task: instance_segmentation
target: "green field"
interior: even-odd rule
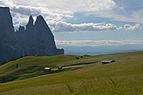
[[[39,57],[25,57],[8,63],[0,66],[0,76],[3,77],[15,77],[14,81],[10,81],[5,83],[0,83],[0,95],[143,95],[143,50],[138,52],[123,53],[113,54],[104,55],[90,56],[84,56],[84,57],[80,59],[76,59],[75,56],[68,55],[64,55],[45,57],[47,56]],[[46,74],[45,75],[42,71],[43,67],[49,66],[54,67],[63,65],[72,64],[94,62],[94,61],[98,61],[98,63],[89,64],[82,68],[75,69],[71,69],[56,73]],[[100,63],[101,60],[105,60],[106,59],[112,59],[116,61],[116,62],[109,64],[104,65]],[[15,68],[16,64],[19,64],[19,68]]]

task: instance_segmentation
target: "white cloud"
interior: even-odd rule
[[[143,26],[139,24],[133,25],[125,24],[127,25],[122,25],[123,27],[108,23],[87,23],[75,24],[67,23],[65,20],[72,18],[74,18],[73,16],[74,12],[84,11],[87,15],[91,15],[95,14],[96,15],[95,17],[111,18],[112,19],[123,21],[138,22],[142,22],[143,20],[141,17],[141,16],[143,13],[143,11],[141,10],[137,10],[139,11],[132,13],[135,15],[130,18],[118,13],[113,11],[114,7],[116,10],[117,6],[116,1],[112,0],[68,0],[44,0],[25,0],[27,1],[19,0],[0,0],[0,5],[3,6],[7,6],[11,8],[11,12],[13,17],[14,25],[16,28],[20,25],[26,25],[29,16],[32,15],[35,17],[38,15],[43,15],[46,20],[50,26],[53,31],[58,32],[78,31],[96,31],[111,30],[115,30],[124,29],[128,31],[129,30],[142,30],[143,28]]]
[[[13,18],[14,25],[16,28],[16,29],[20,26],[18,25],[22,25],[25,26],[28,20],[28,18],[31,14],[35,19],[36,17],[36,16],[40,15],[44,16],[44,17],[48,24],[49,23],[54,23],[62,21],[66,20],[64,19],[72,18],[72,12],[68,11],[63,11],[59,9],[50,10],[50,9],[43,7],[33,7],[29,6],[17,5],[18,6],[13,6],[11,7],[11,11]]]
[[[97,23],[88,23],[74,24],[63,22],[56,22],[58,23],[53,23],[53,25],[50,25],[53,27],[53,31],[58,32],[68,32],[71,31],[69,32],[77,31],[75,32],[80,31],[97,31],[112,30],[117,30],[118,29],[116,25],[112,24]]]
[[[109,31],[107,30],[114,31],[120,30],[131,31],[136,31],[143,30],[143,25],[141,24],[135,24],[133,25],[129,24],[125,24],[122,26],[109,23],[88,23],[74,24],[63,22],[55,22],[57,23],[53,22],[55,23],[49,23],[51,27],[52,31],[57,32],[71,32],[86,31],[84,32],[91,31]]]
[[[0,6],[2,7],[6,7],[4,6],[10,7],[14,5],[12,4],[14,4],[12,0],[0,0]]]
[[[42,7],[40,6],[51,8],[61,9],[64,10],[77,11],[81,10],[82,11],[97,11],[106,10],[110,10],[116,6],[116,4],[114,0],[61,0],[63,1],[59,0],[31,0],[29,1],[27,0],[27,2],[24,0],[25,1],[21,0],[12,0],[18,3],[19,4],[24,4],[24,3],[28,5],[34,6],[38,6]]]
[[[38,8],[33,7],[29,6],[16,5],[18,6],[13,6],[11,9],[12,12],[22,14],[20,15],[25,15],[30,16],[31,15],[36,16],[40,14],[41,14],[41,10]]]
[[[43,15],[47,22],[48,21],[50,23],[58,22],[59,21],[63,21],[65,19],[72,18],[72,15],[73,13],[69,11],[58,9],[50,9],[47,7],[42,6],[38,7],[34,6],[30,6],[29,4],[26,5],[24,4],[25,0],[24,2],[21,0],[17,1],[13,0],[0,0],[0,5],[4,7],[10,7],[13,18],[14,25],[16,28],[20,25],[18,24],[23,25],[25,26],[28,20],[28,17],[31,15],[35,17],[39,15]],[[34,5],[38,4],[35,2],[36,0],[31,4],[36,4]],[[24,3],[21,6],[20,2]],[[27,1],[30,2],[32,1]]]
[[[89,11],[99,11],[112,10],[115,6],[116,8],[116,4],[114,0],[101,0],[103,1],[99,0],[87,0],[87,4],[85,1],[87,7],[88,6],[87,8],[86,6],[86,10]]]
[[[66,19],[72,18],[73,16],[72,17],[73,13],[69,11],[64,11],[59,9],[55,9],[53,10],[45,8],[41,8],[41,13],[45,18],[48,22],[48,23],[52,22],[50,23],[55,23],[60,21],[64,21]]]
[[[136,39],[134,40],[56,40],[57,45],[62,46],[83,46],[81,47],[86,46],[94,47],[99,46],[116,46],[131,45],[143,45],[143,39]]]
[[[143,28],[143,26],[139,24],[131,25],[129,24],[125,24],[124,27],[125,30],[132,30],[130,31],[138,30],[142,30]]]
[[[18,13],[12,13],[13,17],[13,21],[15,29],[17,30],[18,29],[20,25],[26,26],[26,25],[28,21],[28,19],[29,17],[25,15],[22,15]]]

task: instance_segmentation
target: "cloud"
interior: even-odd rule
[[[49,23],[54,23],[58,22],[63,21],[66,19],[72,18],[73,16],[72,17],[72,12],[68,11],[63,11],[59,9],[50,10],[50,9],[43,7],[33,7],[29,6],[17,5],[17,6],[15,5],[11,7],[11,11],[13,18],[13,22],[16,29],[20,26],[18,25],[22,25],[25,26],[28,21],[29,16],[32,15],[35,19],[36,17],[36,16],[40,15],[44,16],[44,17],[48,24]]]
[[[56,9],[52,10],[45,7],[35,7],[19,5],[14,5],[11,7],[11,11],[14,19],[13,22],[14,20],[14,25],[16,28],[16,29],[21,25],[25,26],[28,20],[28,18],[31,14],[32,15],[35,17],[40,14],[44,16],[44,17],[51,27],[53,31],[57,32],[58,31],[63,32],[67,31],[65,32],[74,31],[96,31],[111,30],[115,30],[117,29],[116,25],[110,24],[103,24],[97,23],[99,24],[93,23],[88,23],[74,24],[68,23],[63,21],[66,19],[74,18],[73,17],[73,13],[69,11],[63,11],[59,9]]]
[[[125,24],[124,27],[125,30],[130,30],[131,31],[138,30],[142,30],[143,28],[143,26],[139,24],[132,25],[128,24]]]
[[[112,30],[117,30],[118,29],[116,25],[112,24],[97,23],[88,23],[74,24],[63,22],[56,22],[58,23],[53,23],[53,25],[50,25],[53,27],[53,31],[58,32],[67,32],[71,31],[69,32],[78,31],[97,31]]]
[[[61,21],[63,21],[67,19],[73,18],[73,13],[69,11],[65,11],[58,9],[51,10],[46,8],[42,8],[41,11],[41,13],[45,18],[48,22],[48,23],[52,22],[50,23],[55,23]]]
[[[133,24],[135,25],[131,24],[133,25],[129,24],[125,24],[120,26],[121,25],[117,25],[109,23],[87,23],[75,24],[63,22],[57,22],[55,23],[49,23],[51,27],[52,31],[57,32],[76,32],[81,31],[85,32],[84,31],[86,32],[89,31],[87,32],[92,31],[116,31],[120,30],[127,31],[136,31],[143,30],[143,25],[141,24]]]
[[[44,7],[53,8],[65,10],[76,11],[97,11],[106,10],[110,10],[116,6],[116,2],[113,0],[101,0],[103,1],[99,0],[61,0],[63,1],[59,0],[31,0],[29,1],[27,0],[27,2],[22,0],[12,0],[18,3],[19,4],[24,4],[24,3],[31,6],[42,7],[40,6]],[[39,3],[40,1],[40,5]]]
[[[116,46],[131,45],[143,45],[143,39],[136,39],[134,40],[56,40],[57,45],[60,46],[77,46],[81,47],[86,46],[92,47],[101,46]]]
[[[13,23],[16,31],[18,29],[20,25],[26,26],[26,25],[28,21],[29,16],[18,14],[20,13],[13,13],[15,12],[12,13],[13,19]]]
[[[119,8],[122,6],[119,6],[115,0],[70,0],[46,0],[29,0],[31,1],[25,0],[27,1],[19,0],[0,0],[0,5],[3,6],[7,6],[11,8],[11,11],[13,18],[14,25],[17,29],[19,25],[21,25],[25,26],[28,20],[28,17],[33,14],[34,18],[38,15],[43,15],[46,20],[50,26],[52,30],[56,32],[83,31],[97,31],[116,30],[123,29],[128,31],[129,30],[142,30],[143,28],[143,26],[139,24],[131,25],[127,24],[119,26],[116,25],[111,23],[94,23],[90,22],[88,23],[84,23],[84,22],[79,24],[69,23],[67,21],[69,18],[70,20],[74,19],[74,15],[73,14],[77,12],[81,12],[81,11],[86,14],[87,17],[91,15],[95,15],[93,16],[98,17],[109,19],[120,21],[139,22],[143,22],[143,19],[141,15],[143,15],[143,10],[141,9],[137,11],[132,12],[132,13],[129,18],[126,11],[124,8]]]
[[[30,6],[29,4],[25,5],[27,4],[22,1],[24,0],[17,0],[19,1],[13,0],[0,0],[0,5],[4,7],[10,7],[13,18],[13,22],[15,27],[17,28],[19,26],[18,24],[25,26],[28,20],[28,18],[30,15],[34,16],[34,18],[39,15],[43,15],[47,22],[48,20],[49,24],[50,22],[54,23],[55,22],[62,21],[69,18],[72,18],[72,15],[73,13],[69,11],[58,9],[50,9],[47,7],[42,6],[38,7],[34,6]],[[35,1],[37,0],[35,0],[32,4],[34,3],[36,6],[36,2]],[[31,2],[33,1],[29,1],[27,2]],[[20,3],[21,2],[23,3]]]
[[[17,6],[13,6],[11,9],[12,12],[22,14],[20,15],[25,15],[30,16],[31,15],[36,16],[40,14],[41,14],[41,10],[38,8],[33,7],[29,6],[25,6],[19,5]]]
[[[13,6],[14,2],[13,4],[13,1],[9,0],[0,0],[0,5],[1,7],[5,7],[5,6],[9,7]]]
[[[124,22],[139,23],[143,23],[143,17],[142,19],[143,11],[142,1],[138,0],[137,1],[133,0],[131,1],[132,3],[132,5],[128,4],[128,1],[127,0],[123,1],[125,0],[114,0],[115,4],[114,3],[114,7],[113,7],[109,10],[96,11],[92,12],[89,11],[88,13],[88,11],[84,13],[90,17],[91,16],[104,18],[114,20],[112,21],[117,21],[122,22],[120,21]],[[136,2],[138,2],[138,3],[137,5],[133,4]],[[123,3],[123,6],[122,4],[120,5],[119,3]],[[140,2],[141,2],[141,4],[139,4]]]
[[[11,9],[12,12],[21,14],[22,15],[27,15],[28,16],[32,15],[33,16],[37,16],[41,14],[42,15],[46,16],[47,18],[54,19],[59,19],[57,20],[61,19],[66,18],[70,17],[68,18],[73,17],[71,15],[73,14],[69,11],[65,11],[58,9],[56,9],[52,10],[45,7],[33,7],[29,6],[17,5],[18,6],[13,6]]]
[[[103,11],[112,10],[115,6],[116,8],[116,2],[113,0],[101,0],[103,1],[99,0],[87,0],[87,4],[85,1],[86,4],[84,5],[88,7],[85,8],[86,11]]]

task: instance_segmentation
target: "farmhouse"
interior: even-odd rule
[[[44,70],[46,72],[50,72],[51,71],[51,67],[45,67]]]
[[[115,60],[102,60],[101,63],[103,64],[107,64],[115,62]]]

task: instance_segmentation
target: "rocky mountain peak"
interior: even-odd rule
[[[2,31],[9,32],[13,32],[14,30],[13,24],[12,17],[10,13],[10,9],[7,7],[0,7],[0,30]]]
[[[35,26],[37,26],[43,29],[44,28],[48,27],[47,23],[46,22],[42,16],[40,15],[41,16],[37,16],[35,24]]]
[[[31,30],[29,29],[33,28],[34,24],[33,25],[34,21],[34,20],[32,16],[30,16],[28,22],[26,26],[26,30]]]
[[[41,15],[37,17],[37,18],[34,24],[34,20],[32,16],[30,16],[28,22],[26,26],[26,30],[24,26],[20,26],[19,28],[20,29],[15,32],[14,31],[13,23],[11,14],[10,13],[10,9],[7,7],[0,7],[0,52],[0,62],[2,62],[15,58],[22,56],[28,55],[29,56],[46,56],[55,55],[64,54],[64,50],[62,49],[57,49],[56,44],[55,46],[55,41],[54,36],[48,25],[44,19]]]

